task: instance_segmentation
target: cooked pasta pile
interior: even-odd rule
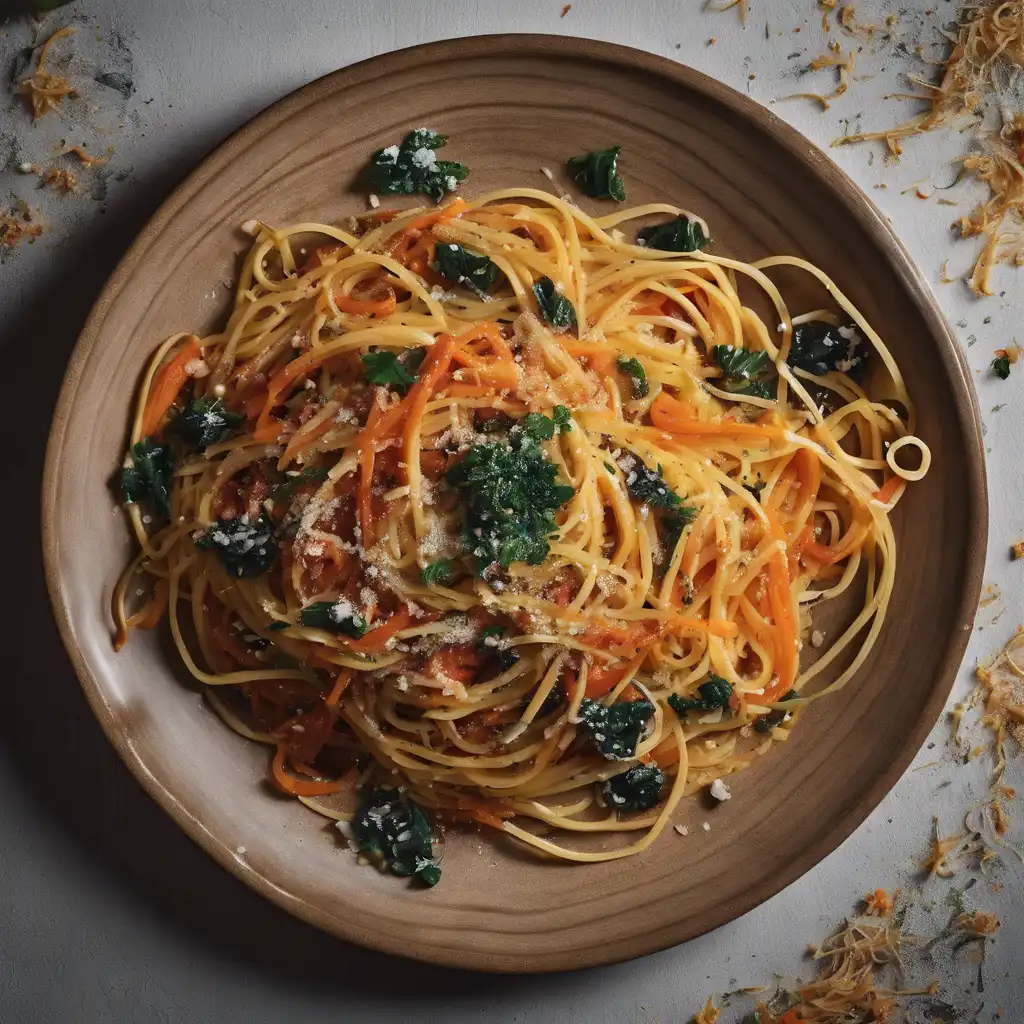
[[[656,840],[683,796],[709,784],[725,799],[723,779],[784,738],[799,707],[853,679],[879,634],[893,588],[895,549],[889,514],[908,484],[927,472],[929,451],[913,433],[913,408],[899,369],[872,327],[822,272],[800,258],[777,256],[750,264],[705,252],[707,226],[692,214],[660,202],[594,219],[554,195],[523,187],[423,210],[375,212],[342,228],[324,224],[247,225],[254,237],[224,330],[204,338],[178,334],[159,347],[141,383],[125,468],[127,505],[140,548],[113,595],[119,646],[131,626],[152,627],[166,615],[180,655],[228,726],[272,748],[270,775],[276,786],[330,817],[351,820],[363,786],[395,785],[442,821],[479,821],[560,859],[598,861],[634,854]],[[791,311],[771,278],[777,266],[803,271],[827,289],[833,309]],[[864,598],[848,630],[825,641],[809,621],[812,607],[854,592]],[[801,670],[801,648],[815,646],[821,656]],[[581,844],[571,833],[606,833]]]

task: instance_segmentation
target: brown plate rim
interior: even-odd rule
[[[100,294],[79,337],[65,373],[48,440],[42,486],[42,532],[45,579],[59,631],[89,703],[107,737],[144,789],[198,845],[235,876],[288,912],[336,936],[387,953],[447,966],[522,973],[518,961],[504,966],[491,954],[463,951],[422,950],[352,928],[296,894],[284,890],[250,867],[242,871],[227,845],[183,806],[149,769],[144,758],[118,729],[104,694],[76,642],[60,579],[56,495],[67,423],[84,363],[100,339],[98,327],[136,262],[176,212],[254,136],[298,106],[358,79],[371,62],[377,74],[458,58],[513,52],[555,59],[567,54],[639,70],[668,80],[672,86],[701,93],[748,121],[810,170],[860,224],[898,278],[935,340],[939,359],[956,397],[954,413],[969,451],[965,498],[974,510],[966,540],[966,582],[940,669],[916,725],[892,753],[886,770],[854,801],[846,815],[794,860],[709,915],[698,927],[685,919],[653,936],[638,936],[618,950],[575,950],[572,955],[551,955],[549,971],[618,962],[670,947],[727,923],[775,895],[829,855],[865,820],[907,769],[945,705],[969,639],[982,584],[988,528],[988,499],[979,409],[967,362],[922,274],[888,222],[856,184],[811,141],[760,104],[700,72],[662,56],[605,41],[555,35],[506,33],[447,39],[374,56],[331,73],[283,97],[234,132],[201,161],[158,208],[119,263]]]

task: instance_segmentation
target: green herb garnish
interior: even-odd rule
[[[500,271],[496,264],[487,256],[472,251],[458,244],[444,242],[437,244],[432,268],[453,285],[464,285],[479,295],[485,295],[498,279]]]
[[[769,354],[765,351],[754,351],[729,345],[715,345],[712,350],[712,356],[724,372],[725,377],[714,382],[722,389],[730,393],[769,399],[774,398],[775,392],[774,367]]]
[[[129,503],[145,504],[158,515],[165,518],[170,516],[170,492],[173,463],[170,447],[149,436],[132,445],[129,453],[132,465],[121,469],[121,486],[124,502]]]
[[[841,332],[852,330],[847,328],[841,328],[823,321],[812,321],[794,327],[791,348],[786,362],[791,366],[816,376],[822,376],[832,371],[839,371],[857,379],[863,372],[867,350],[856,332],[851,338],[844,338]]]
[[[1008,355],[1004,354],[995,358],[991,364],[992,368],[997,376],[1003,380],[1008,379],[1011,371],[1011,364]]]
[[[711,241],[705,234],[698,223],[682,216],[678,216],[672,220],[640,230],[637,237],[638,243],[650,249],[675,252],[692,252],[705,248]]]
[[[192,401],[186,409],[176,416],[171,425],[171,429],[181,437],[188,446],[195,448],[206,447],[220,442],[231,436],[245,419],[241,414],[229,410],[220,398],[211,399],[201,398]]]
[[[327,469],[319,467],[306,467],[272,489],[270,493],[271,500],[276,504],[286,500],[290,500],[297,488],[309,483],[321,483],[327,479],[329,474]]]
[[[395,353],[388,351],[381,351],[363,354],[360,358],[364,367],[365,377],[368,382],[382,386],[390,386],[403,395],[419,379],[417,374],[411,372]]]
[[[341,598],[336,601],[317,601],[306,606],[300,611],[299,620],[301,625],[325,630],[335,633],[340,633],[356,638],[363,636],[367,629],[366,621],[353,604],[346,599]]]
[[[419,129],[406,135],[400,145],[394,145],[373,153],[367,175],[368,186],[378,194],[408,194],[421,193],[427,195],[437,202],[457,188],[458,182],[466,178],[470,171],[461,163],[437,160],[435,150],[446,145],[447,139],[427,129]]]
[[[571,487],[557,483],[558,468],[548,462],[528,426],[511,431],[509,444],[493,443],[472,446],[463,460],[447,472],[446,478],[451,485],[461,491],[467,505],[464,540],[475,559],[478,574],[495,562],[506,568],[515,560],[537,565],[543,562],[549,551],[548,538],[557,530],[553,514],[574,495]],[[553,427],[552,421],[540,417]]]
[[[647,700],[618,702],[608,707],[589,698],[584,698],[579,709],[580,722],[601,754],[609,760],[629,759],[635,756],[639,740],[654,712],[654,706]]]
[[[565,405],[556,405],[553,410],[553,419],[555,427],[560,432],[565,433],[572,432],[571,411]]]
[[[426,585],[449,585],[453,578],[453,567],[450,559],[445,558],[429,564],[421,569],[420,576],[422,582]]]
[[[433,886],[440,880],[441,870],[433,853],[430,825],[422,810],[404,795],[393,789],[375,788],[360,808],[352,823],[352,828],[359,851],[398,877],[414,877],[425,886]]]
[[[577,327],[577,320],[575,310],[571,302],[558,291],[553,281],[548,277],[543,277],[534,284],[532,289],[542,318],[557,334]]]
[[[655,470],[650,469],[637,455],[630,453],[623,460],[621,468],[625,474],[626,483],[629,494],[636,500],[651,507],[668,509],[685,514],[691,519],[696,513],[695,509],[686,509],[679,495],[667,484],[662,475],[662,468],[660,463]]]
[[[505,626],[495,625],[488,625],[481,630],[476,643],[477,650],[496,659],[502,672],[507,671],[521,659],[519,653],[512,648],[499,646],[498,640],[507,632]],[[494,643],[487,643],[488,639],[494,639]]]
[[[647,397],[650,391],[649,380],[645,369],[637,357],[618,357],[617,362],[618,370],[631,379],[633,399],[639,399]]]
[[[581,191],[592,198],[612,198],[620,202],[625,201],[626,195],[622,180],[617,171],[617,161],[622,146],[615,146],[608,149],[595,151],[570,158],[567,162],[567,169]]]
[[[665,779],[663,772],[656,765],[636,764],[625,771],[606,780],[602,788],[603,799],[606,805],[622,811],[639,811],[651,809],[659,802]]]
[[[227,572],[237,578],[250,578],[260,575],[270,567],[277,555],[278,543],[273,524],[265,514],[261,513],[258,517],[252,518],[246,515],[232,519],[220,519],[195,542],[197,547],[215,551]]]
[[[764,733],[768,733],[775,727],[781,724],[784,720],[789,712],[781,709],[775,709],[767,714],[757,718],[754,723],[754,728],[757,732]],[[799,695],[797,691],[791,689],[781,697],[781,701],[788,701],[797,698]]]
[[[730,683],[721,677],[711,674],[706,682],[702,683],[698,688],[701,698],[685,698],[673,693],[668,698],[668,704],[680,718],[685,718],[688,711],[695,710],[710,711],[727,707],[732,696],[733,689]]]

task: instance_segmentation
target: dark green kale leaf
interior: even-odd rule
[[[633,399],[638,399],[648,397],[650,390],[650,386],[646,371],[637,357],[618,357],[617,366],[620,372],[631,378]]]
[[[584,698],[579,709],[579,716],[581,724],[601,754],[609,760],[629,759],[635,756],[638,742],[655,710],[648,700],[618,702],[608,707],[589,698]]]
[[[495,625],[488,625],[481,630],[476,643],[477,650],[484,654],[494,657],[498,664],[501,671],[505,672],[520,660],[520,654],[512,648],[500,646],[499,641],[506,631],[505,626]],[[488,643],[492,638],[494,643]]]
[[[538,413],[530,413],[512,427],[512,431],[518,434],[523,434],[535,441],[549,440],[553,438],[556,432],[567,432],[571,430],[570,414],[566,406],[556,406],[553,411],[553,416],[549,417]]]
[[[624,471],[628,492],[634,499],[652,507],[677,511],[692,518],[696,510],[684,508],[680,497],[665,481],[662,475],[662,468],[659,463],[656,470],[652,470],[636,455],[629,453],[620,460],[620,468]]]
[[[411,372],[395,353],[385,350],[361,355],[361,359],[367,381],[381,386],[390,386],[403,395],[419,379],[417,374]]]
[[[602,795],[606,806],[625,811],[644,811],[656,806],[660,799],[665,779],[663,772],[656,765],[636,764],[625,771],[606,780],[602,788]]]
[[[224,567],[229,574],[238,578],[249,578],[257,576],[268,570],[277,555],[278,542],[272,521],[263,513],[254,519],[246,515],[232,519],[220,519],[195,542],[197,547],[215,551]]]
[[[352,823],[352,829],[359,851],[379,865],[385,866],[397,877],[414,877],[425,886],[435,886],[440,879],[441,871],[433,852],[430,824],[422,810],[408,798],[395,789],[375,788],[361,806]]]
[[[715,345],[712,350],[713,357],[725,374],[724,379],[718,379],[714,383],[726,392],[769,399],[774,398],[776,383],[774,376],[774,367],[768,353],[764,351],[754,351],[729,345]]]
[[[306,467],[272,489],[270,493],[270,498],[275,504],[290,500],[298,487],[311,483],[321,483],[328,478],[328,470],[320,467]]]
[[[424,567],[420,573],[421,581],[426,585],[438,585],[445,586],[450,584],[453,579],[453,567],[450,559],[443,558]]]
[[[435,151],[448,143],[446,138],[426,129],[419,129],[406,135],[400,145],[393,145],[374,153],[366,175],[367,183],[374,192],[381,194],[406,194],[423,193],[439,203],[447,193],[454,192],[459,182],[467,177],[469,170],[461,163],[437,160]]]
[[[243,422],[244,418],[241,414],[229,410],[220,398],[201,398],[192,401],[186,409],[176,416],[170,428],[180,436],[190,448],[203,448],[221,442],[231,436]]]
[[[710,238],[706,237],[699,223],[681,215],[672,220],[645,228],[638,232],[638,243],[648,248],[661,251],[682,252],[691,252],[703,249],[710,244]]]
[[[578,186],[585,194],[594,198],[612,198],[621,202],[626,200],[626,194],[622,180],[617,171],[617,160],[622,147],[617,145],[608,149],[595,151],[570,158],[567,162],[568,171]]]
[[[1005,380],[1009,377],[1011,370],[1011,364],[1008,355],[1004,354],[995,358],[991,364],[993,370],[999,378]]]
[[[839,371],[857,379],[862,376],[867,356],[867,347],[853,328],[836,326],[823,321],[811,321],[794,327],[792,344],[787,360],[788,365],[816,376],[822,376],[832,371]],[[850,334],[848,338],[843,336],[843,332]]]
[[[557,334],[570,329],[577,329],[577,320],[575,310],[571,302],[558,291],[553,281],[548,277],[543,277],[533,285],[533,290],[542,318]]]
[[[170,516],[170,492],[173,464],[171,448],[150,436],[148,436],[132,446],[129,453],[132,465],[121,469],[121,486],[124,502],[145,504],[157,515],[166,518]]]
[[[510,432],[510,444],[492,443],[472,446],[463,460],[448,471],[446,477],[450,484],[461,491],[467,508],[463,539],[475,558],[478,575],[495,562],[506,568],[515,560],[537,565],[543,562],[549,551],[548,538],[557,530],[553,514],[574,495],[573,488],[556,482],[558,469],[547,460],[534,437],[526,429]]]
[[[342,598],[334,602],[328,601],[314,602],[304,607],[300,612],[299,621],[301,625],[344,634],[357,639],[364,635],[367,629],[367,623],[354,605],[346,599]]]
[[[501,625],[492,624],[484,627],[479,633],[476,644],[477,650],[483,653],[487,653],[494,649],[494,645],[488,644],[486,641],[491,638],[498,639],[502,637],[506,631],[506,627]]]
[[[754,722],[754,729],[760,733],[770,733],[773,728],[781,724],[789,713],[782,709],[775,709],[765,715],[758,717]],[[780,698],[781,701],[788,701],[797,698],[799,695],[797,691],[791,689]]]
[[[453,285],[464,285],[479,295],[484,296],[496,282],[500,274],[498,266],[488,257],[465,248],[458,244],[445,242],[436,245],[433,269]]]
[[[730,683],[721,677],[711,674],[706,682],[702,683],[698,688],[701,698],[684,698],[677,694],[671,694],[668,699],[669,706],[675,711],[680,718],[685,718],[688,711],[693,710],[710,711],[727,707],[732,696],[733,689]]]
[[[553,419],[555,427],[560,433],[567,433],[572,431],[571,413],[567,406],[561,405],[556,405],[553,410]]]

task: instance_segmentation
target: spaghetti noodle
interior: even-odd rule
[[[377,211],[348,226],[247,224],[254,236],[225,329],[211,336],[177,335],[158,348],[141,383],[125,467],[130,517],[140,548],[113,595],[118,647],[131,627],[149,628],[167,616],[180,655],[227,725],[270,748],[273,784],[332,818],[352,819],[357,788],[372,780],[396,784],[442,819],[479,821],[559,859],[601,861],[639,852],[658,837],[682,797],[747,765],[788,732],[799,707],[853,679],[879,634],[893,588],[895,543],[888,515],[908,484],[927,470],[928,450],[913,434],[913,407],[897,365],[872,328],[825,273],[795,256],[747,263],[702,251],[679,252],[629,241],[624,228],[659,217],[707,233],[695,216],[660,202],[594,219],[567,201],[526,187],[425,210]],[[799,666],[812,608],[862,586],[864,602],[850,625],[809,667]],[[836,309],[792,314],[770,274],[781,266],[809,275],[826,288]],[[125,597],[140,572],[152,583],[142,607],[129,614]],[[867,349],[884,398],[868,396],[858,374]],[[604,837],[600,847],[572,838],[595,833]],[[831,664],[831,683],[812,686]]]

